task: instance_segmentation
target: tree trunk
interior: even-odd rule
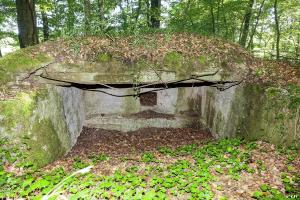
[[[151,15],[150,17],[151,27],[154,28],[159,28],[160,26],[160,22],[161,6],[161,0],[151,0],[150,15]]]
[[[279,24],[278,9],[278,0],[275,0],[274,3],[274,11],[275,23],[276,39],[276,59],[279,60],[280,56],[280,31]]]
[[[91,24],[90,26],[91,20],[91,5],[90,0],[84,0],[84,23],[85,31],[85,35],[90,35],[91,33]]]
[[[210,6],[210,10],[212,25],[212,32],[215,36],[216,31],[215,26],[215,20],[214,11],[213,4],[211,1]]]
[[[150,8],[150,4],[149,0],[146,0],[146,10],[147,8],[146,17],[148,27],[151,27],[151,22],[150,17],[151,19],[151,15],[150,12],[151,14]]]
[[[251,33],[249,42],[247,46],[247,49],[252,48],[253,44],[253,39],[256,32],[257,27],[258,25],[259,19],[262,13],[263,8],[265,1],[266,0],[263,0],[263,1],[260,6],[259,11],[256,17],[256,21]]]
[[[128,25],[128,19],[127,18],[128,16],[125,12],[125,10],[122,5],[122,0],[121,2],[120,0],[119,5],[121,12],[121,17],[123,20],[123,22],[122,27],[124,31],[127,31]]]
[[[99,22],[101,30],[105,29],[104,28],[104,19],[105,21],[104,12],[104,1],[106,0],[98,0],[97,3],[98,3],[98,7],[99,11],[98,14],[99,18]]]
[[[217,16],[216,23],[217,27],[216,30],[217,28],[216,32],[219,33],[220,31],[220,22],[219,24],[220,16],[220,12],[221,2],[222,1],[218,0],[217,5],[218,5],[217,8]]]
[[[297,43],[295,49],[295,57],[298,58],[300,57],[299,52],[300,54],[300,34],[297,34]]]
[[[228,28],[226,16],[226,12],[224,12],[223,16],[224,14],[223,18],[224,17],[225,34],[225,38],[228,39]],[[222,0],[221,3],[221,9],[224,9],[224,0]]]
[[[35,6],[35,1],[33,0],[16,0],[17,17],[18,27],[19,34],[18,34],[20,46],[20,48],[23,48],[37,44],[38,44],[38,35],[37,28]]]
[[[2,57],[2,53],[0,48],[0,59]]]
[[[67,20],[67,29],[69,33],[72,33],[74,30],[74,26],[76,18],[75,15],[75,7],[74,2],[75,4],[74,0],[67,0],[68,7]]]
[[[140,15],[142,3],[141,1],[143,0],[138,0],[138,5],[135,17],[135,25],[137,25],[138,19]]]
[[[49,27],[48,18],[47,14],[43,11],[41,12],[42,16],[43,29],[43,33],[44,41],[47,41],[49,38]]]
[[[249,30],[251,17],[252,15],[252,11],[254,3],[254,0],[249,0],[248,8],[247,8],[244,19],[244,24],[241,37],[240,42],[241,46],[245,47],[246,46],[246,42],[248,37]]]

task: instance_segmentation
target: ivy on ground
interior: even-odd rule
[[[88,156],[88,160],[83,160],[79,157],[75,158],[72,163],[73,173],[66,170],[60,167],[50,171],[36,170],[32,164],[16,165],[19,155],[17,149],[8,149],[5,144],[5,140],[0,140],[1,147],[0,152],[0,198],[12,198],[41,199],[43,196],[51,194],[51,198],[56,199],[60,194],[70,199],[164,199],[213,199],[215,194],[212,184],[222,175],[228,176],[231,180],[236,181],[241,180],[241,173],[253,173],[266,170],[262,160],[255,160],[257,168],[253,168],[249,163],[253,163],[252,157],[253,151],[257,150],[257,142],[248,142],[241,139],[221,139],[223,140],[209,142],[202,146],[198,146],[194,144],[181,146],[177,148],[167,147],[161,147],[155,152],[144,152],[140,157],[137,165],[126,168],[126,171],[116,170],[113,174],[107,175],[98,175],[92,171],[86,171],[86,173],[76,173],[77,170],[109,160],[108,156],[102,153],[98,155],[94,154]],[[291,197],[299,197],[300,193],[299,189],[300,181],[298,172],[293,164],[295,158],[298,154],[298,148],[278,148],[278,155],[287,155],[286,163],[287,171],[281,173],[281,177],[284,187],[284,192],[268,184],[261,184],[257,190],[252,191],[252,199],[285,199]],[[171,158],[175,158],[175,162],[166,164],[159,160],[158,155],[162,155]],[[6,166],[24,169],[22,174],[18,174],[13,170],[9,171]],[[227,190],[218,185],[217,190]],[[223,196],[219,199],[226,199],[229,197]],[[144,166],[142,171],[141,169],[142,164]]]

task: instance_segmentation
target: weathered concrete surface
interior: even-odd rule
[[[83,105],[79,105],[83,102],[80,99],[81,91],[70,88],[62,88],[47,86],[36,91],[25,93],[21,93],[13,99],[5,101],[0,101],[0,136],[9,138],[14,143],[19,145],[26,144],[28,151],[28,159],[38,166],[42,166],[51,162],[68,152],[75,143],[78,136],[79,136],[83,122]]]
[[[86,90],[84,94],[85,106],[86,114],[87,116],[91,115],[112,114],[127,114],[139,112],[140,102],[134,97],[116,97],[106,94],[99,92],[87,91]],[[133,93],[133,91],[129,89],[122,89],[115,91],[108,89],[107,89],[103,91],[105,91],[109,93],[115,93],[121,95],[125,95],[131,93]]]
[[[86,126],[106,129],[123,131],[123,132],[136,130],[142,128],[150,127],[163,128],[171,127],[176,128],[189,127],[193,125],[199,126],[195,122],[196,119],[188,116],[180,115],[185,112],[177,112],[178,107],[182,111],[188,111],[189,108],[186,101],[182,101],[181,105],[177,103],[180,99],[184,100],[187,96],[179,97],[178,94],[178,88],[174,88],[172,89],[157,91],[157,101],[156,105],[149,106],[141,105],[139,97],[116,97],[104,93],[92,91],[85,91],[85,107],[87,119],[85,122]],[[138,113],[149,110],[157,113],[170,114],[175,115],[174,119],[154,118],[147,119],[135,117],[123,117],[127,115]],[[115,90],[109,89],[103,90],[106,92],[121,95],[134,94],[132,89],[121,89]],[[142,89],[141,92],[146,92],[154,89],[148,88],[146,89]],[[185,90],[191,90],[191,88],[185,88]]]
[[[86,116],[94,115],[109,114],[131,114],[136,113],[147,110],[152,110],[159,113],[176,114],[178,94],[178,88],[171,89],[158,91],[157,92],[157,104],[152,106],[145,106],[141,105],[139,98],[131,96],[129,97],[117,97],[103,93],[94,91],[85,91],[84,95],[85,97],[85,104]],[[134,94],[134,91],[131,89],[99,89],[112,94],[123,95]],[[146,92],[154,89],[148,88],[146,89],[141,89],[140,93],[141,92]]]
[[[58,89],[61,97],[63,110],[65,119],[64,120],[67,126],[70,138],[70,145],[71,147],[76,144],[77,138],[80,134],[82,130],[85,117],[84,95],[84,91],[73,87],[61,87]]]
[[[46,72],[42,73],[45,79],[55,80],[63,82],[86,84],[134,84],[169,83],[184,80],[185,83],[201,82],[205,81],[214,82],[237,81],[241,80],[241,78],[247,74],[249,69],[246,68],[245,64],[241,63],[235,63],[235,67],[239,70],[232,70],[231,68],[218,64],[211,63],[204,67],[197,64],[191,64],[190,68],[186,68],[182,62],[180,65],[184,70],[173,69],[173,65],[169,65],[160,67],[156,67],[152,65],[143,65],[138,63],[130,65],[125,65],[121,62],[116,60],[102,63],[92,62],[79,62],[75,64],[54,63],[46,67]]]
[[[115,97],[105,94],[97,92],[85,92],[86,112],[89,119],[86,121],[86,125],[109,129],[124,131],[134,130],[145,127],[184,127],[192,125],[196,126],[194,122],[196,121],[200,127],[204,126],[210,130],[215,137],[229,137],[240,136],[252,139],[256,139],[261,138],[274,143],[284,143],[289,144],[299,140],[300,126],[299,118],[300,108],[298,103],[295,108],[289,108],[293,97],[286,90],[263,86],[242,84],[231,88],[224,91],[220,91],[214,87],[198,87],[176,88],[159,91],[157,93],[157,105],[149,106],[141,106],[139,98],[131,97]],[[123,117],[124,114],[131,114],[141,112],[145,110],[151,110],[159,113],[174,114],[177,118],[172,120],[168,119],[132,119]],[[134,91],[127,89],[122,89],[118,90],[104,90],[110,93],[121,94],[123,95],[132,93]],[[274,88],[276,92],[273,96],[269,94]],[[187,116],[191,116],[198,117],[198,121]],[[152,89],[144,89],[140,92],[144,92]]]
[[[300,136],[300,105],[293,101],[293,95],[298,95],[283,89],[253,85],[239,85],[241,86],[231,88],[225,91],[219,91],[215,88],[205,87],[199,88],[198,98],[194,98],[195,105],[200,104],[201,122],[209,128],[215,137],[227,137],[240,136],[252,139],[262,139],[273,143],[282,144],[290,144],[299,142]]]
[[[190,127],[197,128],[199,124],[198,118],[189,116],[179,115],[173,117],[175,118],[148,118],[148,119],[136,117],[129,117],[117,115],[107,115],[103,116],[95,116],[85,121],[85,126],[98,128],[110,130],[115,130],[124,132],[135,131],[139,129],[155,127],[156,128],[181,128]]]

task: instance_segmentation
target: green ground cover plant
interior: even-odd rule
[[[124,170],[120,169],[116,169],[113,173],[106,175],[97,174],[93,167],[97,168],[97,164],[110,160],[107,154],[92,154],[88,156],[89,160],[85,160],[79,157],[73,159],[71,170],[67,170],[62,167],[57,167],[51,170],[36,170],[33,165],[27,166],[14,166],[18,159],[19,154],[14,148],[13,150],[5,148],[5,140],[1,140],[0,179],[0,198],[51,199],[55,199],[62,195],[70,199],[146,199],[170,199],[174,198],[183,199],[229,199],[230,197],[225,193],[220,196],[218,192],[227,191],[226,185],[217,185],[225,176],[229,180],[235,182],[241,181],[243,176],[250,176],[264,172],[268,166],[263,159],[254,160],[253,156],[260,151],[257,142],[248,142],[241,139],[224,139],[220,140],[208,142],[201,146],[194,144],[181,146],[177,148],[165,147],[161,147],[156,151],[149,151],[145,152],[140,155],[140,160],[136,161],[136,165],[131,165]],[[299,196],[299,173],[295,164],[295,160],[299,157],[299,150],[296,148],[278,148],[276,151],[279,156],[287,155],[285,161],[285,171],[281,171],[280,177],[282,182],[283,188],[279,188],[272,185],[272,183],[263,183],[251,191],[251,197],[254,199],[286,199]],[[164,162],[162,158],[166,158],[173,159],[172,162]],[[17,173],[15,169],[23,168],[23,172]],[[129,162],[123,160],[119,162]]]

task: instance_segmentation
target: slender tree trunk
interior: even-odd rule
[[[217,5],[218,3],[217,11],[217,17],[216,22],[217,28],[216,32],[219,33],[220,31],[220,25],[219,27],[220,23],[219,24],[220,16],[220,8],[221,2],[222,1],[218,0],[218,1]]]
[[[263,0],[263,1],[260,6],[259,11],[256,17],[256,21],[251,33],[249,42],[247,46],[248,50],[250,48],[252,48],[253,44],[253,39],[256,32],[257,27],[259,22],[260,17],[262,13],[263,8],[265,1],[266,0]]]
[[[278,0],[275,0],[274,3],[274,11],[275,23],[276,39],[276,59],[279,60],[280,56],[280,31],[279,24],[278,9]]]
[[[244,25],[245,21],[245,16],[244,16],[240,27],[239,30],[239,39],[238,37],[239,42],[240,42],[242,35]]]
[[[138,0],[138,5],[135,17],[135,23],[137,26],[138,19],[140,15],[141,8],[142,4],[142,0]]]
[[[67,29],[69,33],[72,33],[74,30],[74,26],[76,18],[75,15],[75,4],[74,0],[67,0],[68,7],[67,22]]]
[[[146,10],[147,8],[146,17],[148,27],[151,27],[151,19],[150,21],[151,15],[150,4],[149,0],[146,0]]]
[[[0,59],[2,57],[2,53],[0,48]]]
[[[150,10],[151,18],[150,16],[151,27],[154,28],[159,28],[160,26],[160,22],[161,6],[161,0],[151,0],[151,5]]]
[[[43,29],[43,33],[44,41],[47,41],[49,38],[49,27],[48,18],[47,14],[43,11],[41,12],[42,16]]]
[[[90,0],[84,0],[84,23],[85,31],[85,35],[90,35],[91,33],[91,6]]]
[[[246,11],[245,15],[244,19],[245,18],[244,24],[241,37],[240,42],[241,46],[245,47],[249,32],[250,22],[252,14],[253,4],[254,6],[254,0],[249,0],[249,2],[248,7]]]
[[[104,27],[104,23],[105,19],[104,14],[104,4],[105,0],[99,0],[97,1],[98,5],[99,13],[98,11],[99,21],[100,27],[103,31]]]
[[[300,54],[300,34],[297,34],[297,43],[295,49],[295,57],[298,58],[300,57],[299,52]]]
[[[38,44],[38,35],[36,22],[35,1],[33,0],[16,0],[17,15],[18,29],[19,32],[18,36],[19,38],[20,48],[23,48],[37,44]]]
[[[122,26],[124,31],[127,31],[128,26],[127,15],[124,10],[123,6],[122,5],[122,0],[121,2],[120,0],[119,5],[121,12],[121,18],[123,19],[123,23]]]
[[[186,6],[184,10],[184,13],[187,13],[183,16],[185,16],[185,20],[189,21],[193,29],[194,26],[194,23],[191,15],[190,14],[189,9],[190,11],[190,8],[191,0],[188,0],[186,4]],[[187,16],[187,20],[186,18]],[[185,28],[184,26],[183,28]]]
[[[215,20],[214,11],[213,4],[211,1],[210,6],[210,10],[212,25],[212,32],[215,36],[216,31],[215,26]]]
[[[226,12],[224,12],[224,17],[223,15],[224,19],[225,33],[225,38],[228,39],[228,27],[227,23]],[[224,9],[224,0],[222,0],[221,3],[221,9]]]

